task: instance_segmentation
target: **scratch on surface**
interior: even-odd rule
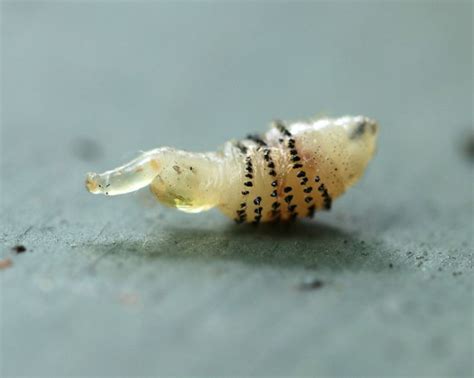
[[[114,245],[111,247],[105,252],[95,259],[88,267],[89,270],[93,270],[102,259],[112,251],[116,248],[117,244],[115,242]]]
[[[118,247],[119,247],[121,243],[127,242],[130,238],[117,242],[115,242],[110,248],[98,257],[90,264],[86,267],[86,270],[93,271],[99,262],[104,258]]]
[[[107,222],[102,228],[98,234],[96,236],[91,242],[92,243],[96,242],[98,240],[105,230],[110,224],[110,222]]]
[[[17,236],[17,240],[19,240],[19,241],[25,238],[28,233],[32,230],[34,226],[32,225],[28,227],[24,232]]]

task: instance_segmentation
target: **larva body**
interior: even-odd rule
[[[162,203],[189,212],[198,212],[215,207],[239,223],[252,222],[286,221],[300,217],[312,216],[316,210],[329,210],[333,200],[342,194],[361,177],[375,150],[378,128],[375,122],[363,116],[332,119],[321,119],[310,123],[300,122],[287,125],[276,121],[264,136],[249,136],[244,140],[227,142],[221,152],[199,153],[186,152],[164,147],[149,151],[126,165],[99,175],[91,173],[87,177],[86,186],[90,192],[111,195],[124,194],[150,185],[151,190]]]

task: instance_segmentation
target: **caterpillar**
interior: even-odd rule
[[[219,152],[195,153],[164,147],[145,152],[127,164],[101,174],[87,173],[86,187],[90,193],[113,196],[132,192],[147,186],[160,202],[185,212],[196,213],[217,207],[226,215],[239,223],[252,223],[286,221],[304,217],[312,217],[316,211],[331,209],[333,200],[341,195],[360,178],[375,152],[378,126],[375,121],[363,116],[347,116],[339,118],[325,118],[314,121],[287,123],[275,120],[264,135],[248,135],[245,139],[226,142]]]

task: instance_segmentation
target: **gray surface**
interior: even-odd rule
[[[472,162],[462,153],[462,139],[472,128],[472,2],[310,3],[259,3],[77,2],[73,3],[7,2],[2,6],[2,189],[1,258],[11,258],[14,265],[1,271],[1,376],[251,374],[312,375],[404,375],[451,376],[472,374],[473,334],[473,243]],[[319,112],[334,115],[362,113],[377,118],[382,126],[378,154],[362,182],[336,203],[332,212],[289,227],[237,227],[217,212],[189,215],[158,206],[145,191],[126,197],[107,198],[88,195],[83,186],[84,172],[111,168],[134,156],[138,150],[168,145],[197,150],[211,150],[228,139],[263,129],[272,118],[295,119],[308,117]],[[315,278],[324,282],[320,289],[301,290],[301,284]],[[9,249],[20,242],[29,250],[16,256]]]

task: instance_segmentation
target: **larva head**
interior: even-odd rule
[[[85,185],[88,191],[94,194],[103,194],[112,196],[129,193],[138,190],[151,183],[158,173],[160,167],[157,161],[159,153],[154,151],[151,153],[146,153],[126,164],[113,170],[107,171],[101,174],[91,173],[87,173]]]
[[[90,172],[88,174],[87,172],[85,184],[87,190],[91,193],[96,194],[103,193],[103,189],[104,189],[106,184],[101,180],[100,175]]]
[[[120,194],[124,192],[123,188],[124,184],[122,181],[121,185],[117,179],[113,180],[114,185],[112,187],[111,180],[111,174],[107,174],[87,173],[86,180],[85,184],[87,189],[90,193],[96,194],[115,195]]]
[[[156,175],[156,173],[151,165],[146,161],[142,166],[123,166],[116,169],[99,174],[95,173],[88,173],[86,177],[86,187],[88,191],[94,194],[104,194],[108,196],[117,196],[115,195],[130,193],[142,188],[150,183]]]

